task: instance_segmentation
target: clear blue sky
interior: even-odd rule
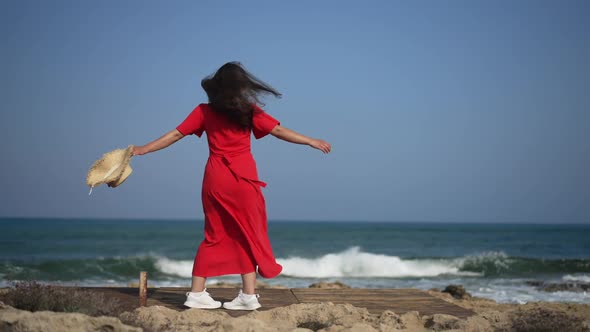
[[[201,218],[200,185],[208,153],[206,140],[188,136],[166,150],[131,160],[134,173],[120,188],[99,187],[89,198],[84,178],[91,164],[107,151],[130,144],[145,144],[177,126],[196,105],[207,100],[199,81],[227,61],[236,60],[284,94],[283,99],[267,99],[266,110],[288,127],[333,143],[333,153],[327,156],[307,147],[292,145],[270,137],[252,143],[260,175],[270,185],[264,190],[270,220],[441,221],[504,222],[590,222],[590,1],[237,1],[4,1],[0,1],[1,53],[1,117],[0,217],[25,216],[130,218]]]

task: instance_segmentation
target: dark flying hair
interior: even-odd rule
[[[200,82],[208,97],[210,103],[215,111],[225,114],[233,122],[244,128],[251,128],[252,124],[253,104],[258,104],[263,105],[258,98],[262,94],[271,94],[280,99],[281,94],[269,85],[258,79],[243,68],[239,62],[228,62],[222,66],[213,74],[206,77]]]

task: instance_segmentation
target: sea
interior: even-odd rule
[[[269,234],[275,255],[284,268],[282,274],[272,279],[260,279],[268,284],[292,287],[308,287],[311,283],[340,281],[353,287],[376,288],[394,288],[443,289],[450,284],[461,284],[473,295],[507,303],[524,303],[534,301],[548,301],[590,303],[590,293],[569,291],[547,292],[530,285],[530,280],[551,283],[590,283],[590,225],[578,224],[443,223],[431,222],[349,222],[275,221],[269,220]],[[203,220],[154,220],[3,218],[0,222],[0,287],[7,287],[18,281],[34,280],[55,284],[79,286],[126,286],[138,282],[140,271],[148,271],[150,287],[189,287],[194,256],[203,235]],[[209,278],[209,282],[239,282],[239,275]]]

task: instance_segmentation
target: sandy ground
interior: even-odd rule
[[[146,307],[123,313],[118,317],[94,317],[73,313],[35,312],[22,311],[0,303],[0,331],[255,331],[395,331],[590,331],[590,305],[580,304],[537,302],[522,305],[514,304],[499,304],[491,300],[471,297],[467,295],[462,299],[453,298],[450,294],[432,290],[429,294],[473,311],[477,314],[466,319],[440,314],[423,316],[416,312],[397,314],[391,311],[385,311],[378,315],[372,315],[365,309],[347,305],[327,303],[307,304],[297,304],[265,311],[257,311],[235,318],[220,310],[209,311],[196,309],[177,311],[159,306]],[[346,288],[346,285],[333,283],[329,284],[316,284],[314,287],[331,288]],[[224,284],[228,287],[236,287],[232,284]]]

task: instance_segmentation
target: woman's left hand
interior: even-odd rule
[[[133,149],[132,155],[134,156],[138,155],[142,155],[147,153],[146,148],[145,150],[144,146],[134,146]]]

